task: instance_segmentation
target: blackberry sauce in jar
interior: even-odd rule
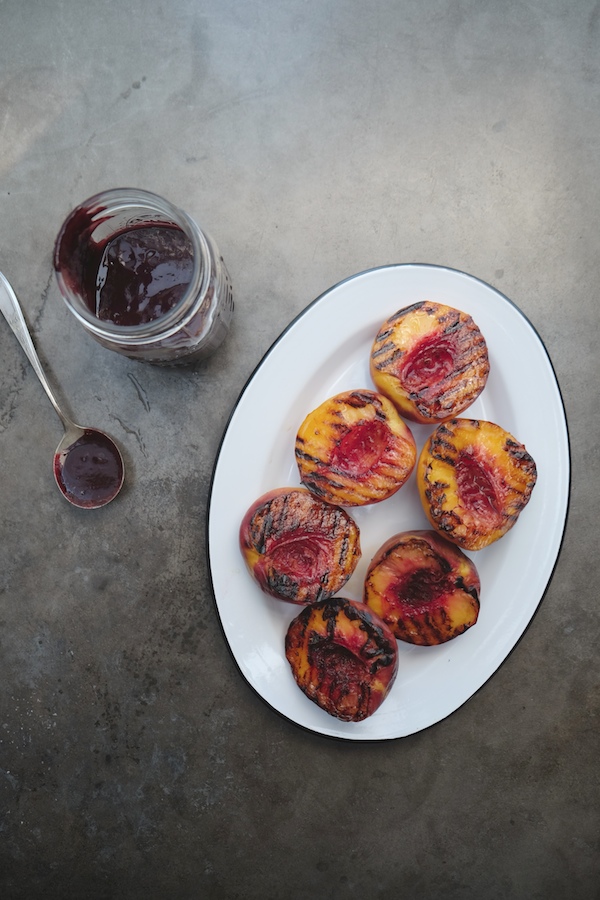
[[[228,332],[233,312],[233,300],[230,280],[222,258],[213,240],[184,212],[157,195],[133,189],[118,189],[96,195],[76,208],[62,226],[55,245],[54,266],[60,290],[68,307],[87,331],[104,346],[132,358],[164,365],[190,363],[207,356],[216,350]]]

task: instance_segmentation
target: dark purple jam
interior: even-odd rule
[[[122,326],[132,326],[149,323],[162,317],[182,299],[191,281],[193,273],[193,251],[191,243],[183,231],[177,228],[161,226],[146,226],[127,231],[113,238],[104,246],[100,260],[86,267],[86,291],[88,304],[96,318]]]
[[[75,505],[86,508],[92,508],[101,506],[113,499],[120,490],[123,480],[123,463],[119,452],[110,438],[100,432],[90,429],[69,447],[65,455],[57,454],[54,460],[54,470],[57,483],[64,495]]]
[[[96,216],[93,223],[84,211],[79,211],[68,223],[60,239],[55,260],[55,267],[69,287],[81,295],[90,312],[98,319],[121,326],[133,326],[147,324],[163,317],[182,299],[193,277],[194,259],[192,243],[183,230],[174,224],[160,223],[148,223],[131,226],[98,242],[93,239],[93,232],[99,223]]]

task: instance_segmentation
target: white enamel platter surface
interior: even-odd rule
[[[215,463],[208,513],[208,555],[216,605],[224,634],[243,677],[276,712],[312,732],[349,741],[389,740],[406,736],[433,725],[454,712],[478,690],[500,666],[525,631],[547,589],[560,549],[568,511],[570,460],[567,426],[561,396],[548,354],[534,328],[509,299],[476,278],[448,268],[413,264],[382,267],[361,273],[328,290],[295,319],[266,354],[243,391],[233,411]],[[346,389],[374,387],[369,374],[370,348],[381,323],[396,311],[420,300],[438,301],[470,313],[487,339],[491,373],[482,395],[462,416],[494,421],[523,442],[537,463],[538,479],[530,501],[512,530],[492,546],[468,555],[476,562],[481,581],[481,608],[478,623],[453,641],[434,647],[420,647],[399,643],[399,671],[390,694],[376,713],[361,723],[341,723],[310,702],[296,685],[283,651],[288,624],[302,608],[267,597],[256,585],[245,567],[238,545],[239,525],[248,507],[267,490],[300,484],[294,457],[295,434],[306,414],[327,398]],[[341,595],[360,600],[367,565],[384,540],[403,530],[430,527],[420,504],[414,474],[396,495],[380,504],[349,510],[361,529],[362,559]],[[420,450],[432,427],[409,424]]]

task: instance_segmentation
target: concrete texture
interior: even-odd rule
[[[0,0],[0,268],[13,283],[52,379],[76,419],[108,429],[124,448],[129,481],[119,500],[93,514],[68,507],[52,483],[51,460],[62,429],[11,332],[0,322],[0,621],[0,896],[5,900],[32,898],[287,900],[414,900],[591,900],[600,896],[600,704],[598,588],[598,211],[600,207],[600,4],[594,0],[370,0],[140,0],[82,3],[78,0]],[[242,680],[220,633],[205,563],[205,517],[212,464],[230,411],[249,374],[286,324],[324,289],[357,271],[391,262],[428,262],[462,269],[494,285],[514,300],[538,329],[554,363],[566,405],[572,444],[573,478],[569,524],[555,576],[531,627],[498,673],[462,709],[426,732],[386,744],[346,745],[304,732],[275,715]],[[53,239],[69,209],[98,190],[125,185],[156,191],[189,211],[213,234],[226,258],[237,296],[235,326],[221,352],[194,370],[158,369],[119,358],[85,337],[62,303],[50,268]]]

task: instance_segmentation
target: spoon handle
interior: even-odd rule
[[[17,297],[12,287],[3,274],[0,271],[0,309],[28,358],[56,412],[67,430],[74,425],[60,408],[44,372],[32,340]]]

